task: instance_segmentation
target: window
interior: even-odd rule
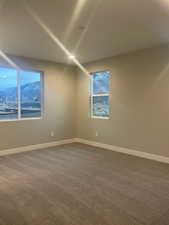
[[[22,71],[20,72],[14,69],[0,67],[0,120],[12,120],[30,118],[38,118],[42,116],[42,75],[40,72]]]
[[[97,72],[91,74],[91,80],[90,78],[91,88],[90,90],[91,94],[91,116],[94,118],[109,118],[109,72]]]

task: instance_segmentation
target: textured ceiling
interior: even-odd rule
[[[92,61],[118,54],[124,53],[138,49],[146,48],[165,43],[169,41],[169,0],[82,0],[28,0],[28,5],[34,10],[41,20],[66,47],[69,51],[74,53],[81,63]],[[68,59],[63,52],[53,41],[50,37],[36,22],[27,11],[24,4],[24,0],[1,0],[0,23],[0,49],[9,54],[29,57],[67,63]]]

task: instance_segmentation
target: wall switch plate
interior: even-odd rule
[[[99,136],[98,132],[97,130],[95,134],[97,138],[98,135]]]

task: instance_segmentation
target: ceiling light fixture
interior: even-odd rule
[[[59,39],[55,35],[41,19],[33,8],[29,5],[27,0],[22,1],[24,2],[25,9],[26,9],[30,16],[34,19],[36,23],[40,25],[41,27],[48,35],[62,50],[69,58],[70,55],[70,59],[87,75],[89,75],[90,74],[88,70],[73,56],[72,55],[69,51]]]
[[[69,55],[69,59],[73,60],[74,58],[75,60],[75,56],[73,55]]]

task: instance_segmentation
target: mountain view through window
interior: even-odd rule
[[[13,69],[0,67],[0,120],[8,120],[26,118],[34,118],[41,117],[42,110],[41,109],[41,81],[42,83],[41,77],[41,73],[37,72],[30,72],[26,71],[18,72],[17,70]]]
[[[105,71],[106,72],[100,72],[92,73],[91,78],[91,113],[92,117],[99,118],[109,118],[109,72]]]

